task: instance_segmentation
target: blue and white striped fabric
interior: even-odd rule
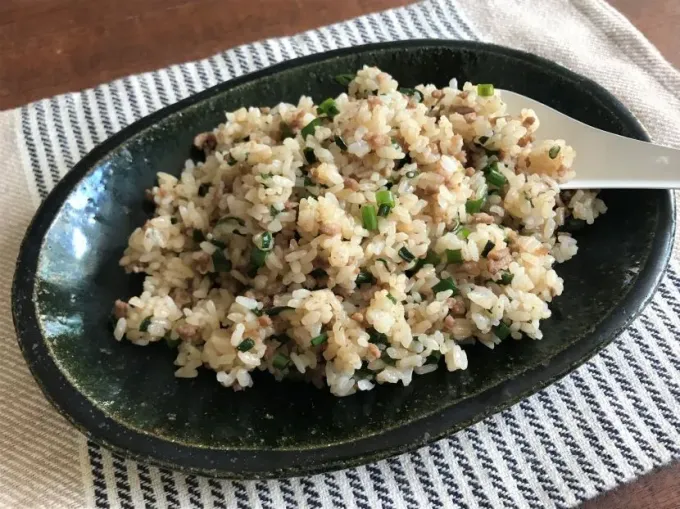
[[[570,507],[680,457],[680,346],[677,335],[680,325],[680,274],[674,261],[658,292],[642,317],[608,348],[566,378],[509,409],[450,437],[415,452],[366,466],[317,476],[277,481],[232,482],[187,475],[127,460],[83,439],[86,499],[94,507],[212,507],[216,508],[341,507],[357,508],[448,507],[491,508],[514,507]],[[481,34],[462,8],[445,0],[431,1],[364,17],[286,38],[273,39],[235,48],[207,59],[123,79],[78,93],[51,98],[20,108],[20,138],[22,163],[32,172],[31,193],[40,201],[76,161],[99,142],[140,117],[212,85],[290,58],[341,47],[394,39],[425,38],[481,39]]]

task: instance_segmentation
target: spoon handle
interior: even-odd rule
[[[506,103],[508,112],[516,115],[524,108],[532,108],[536,113],[540,122],[538,133],[542,139],[563,139],[577,151],[573,167],[576,173],[575,179],[559,185],[561,189],[626,188],[651,189],[680,188],[680,150],[640,141],[607,132],[587,125],[535,100],[513,92],[501,90],[501,99]]]

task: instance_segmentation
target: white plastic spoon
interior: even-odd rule
[[[537,132],[542,139],[563,139],[577,151],[573,167],[576,173],[575,179],[559,185],[561,189],[623,188],[654,189],[680,188],[680,150],[631,139],[595,128],[576,120],[526,96],[501,89],[501,98],[507,105],[507,114],[518,115],[523,107],[535,110],[541,125]]]

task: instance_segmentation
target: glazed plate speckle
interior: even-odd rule
[[[113,450],[144,461],[208,475],[235,478],[263,478],[299,475],[353,466],[411,450],[463,428],[530,395],[577,367],[616,337],[642,309],[653,293],[668,261],[675,225],[672,193],[665,191],[609,191],[602,194],[610,210],[592,226],[577,232],[579,254],[556,269],[565,280],[565,293],[552,303],[553,317],[543,323],[544,340],[506,341],[492,351],[480,346],[468,347],[469,370],[451,373],[442,370],[415,378],[410,386],[379,386],[373,391],[342,398],[299,382],[276,383],[268,374],[256,373],[254,387],[239,393],[222,388],[208,371],[192,381],[173,378],[173,353],[162,344],[142,348],[113,339],[108,321],[113,301],[140,293],[141,277],[128,275],[117,265],[130,234],[151,212],[143,205],[145,188],[153,186],[158,170],[178,174],[190,154],[193,136],[222,122],[225,111],[245,105],[272,106],[281,101],[296,102],[302,93],[320,99],[342,92],[332,78],[367,64],[380,66],[408,87],[422,82],[446,85],[454,75],[459,81],[488,82],[532,97],[596,127],[638,139],[648,139],[638,122],[615,98],[598,85],[544,59],[513,50],[479,43],[446,41],[408,41],[345,49],[288,62],[217,86],[146,117],[105,141],[75,166],[43,203],[26,235],[17,264],[13,292],[13,312],[19,342],[27,362],[48,400],[83,433]]]

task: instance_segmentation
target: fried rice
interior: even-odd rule
[[[155,215],[132,233],[120,264],[129,272],[146,274],[141,295],[115,303],[115,338],[143,345],[163,341],[176,350],[176,377],[197,377],[200,368],[214,371],[219,384],[238,390],[252,386],[254,370],[266,370],[279,380],[289,376],[328,386],[334,395],[344,396],[385,383],[410,384],[412,377],[443,368],[452,371],[467,369],[466,345],[475,340],[492,349],[502,340],[541,339],[540,321],[552,315],[547,303],[563,292],[563,282],[553,267],[577,254],[577,242],[563,227],[569,220],[591,223],[607,209],[594,191],[560,192],[558,184],[573,177],[574,149],[561,140],[537,139],[540,123],[532,109],[522,110],[519,116],[508,115],[500,93],[487,84],[457,86],[455,79],[441,90],[430,84],[402,89],[390,75],[374,67],[365,67],[355,75],[338,77],[348,85],[347,92],[319,103],[302,96],[297,104],[243,108],[226,114],[226,121],[211,132],[197,134],[195,141],[205,161],[187,161],[179,177],[158,172],[158,185],[146,192],[155,205]]]

